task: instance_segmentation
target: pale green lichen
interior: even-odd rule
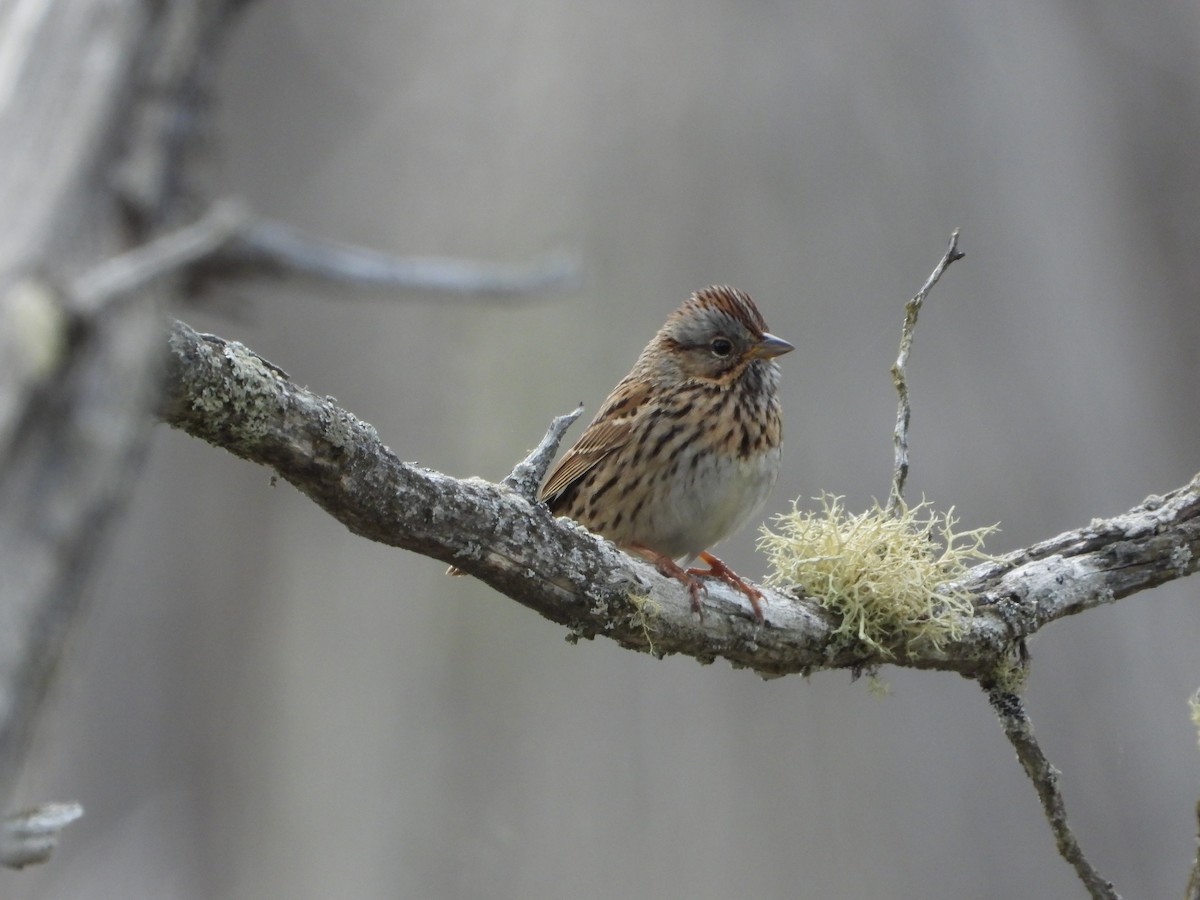
[[[953,509],[939,514],[926,501],[891,514],[875,503],[865,512],[854,514],[845,511],[842,497],[827,494],[817,498],[822,509],[810,512],[797,507],[763,527],[758,547],[768,555],[771,571],[765,582],[773,586],[795,586],[840,617],[837,633],[884,657],[892,656],[898,648],[924,644],[935,649],[960,636],[972,611],[970,596],[947,585],[965,573],[970,562],[990,558],[983,551],[984,538],[998,529],[993,526],[957,532]]]
[[[654,622],[660,618],[662,610],[661,604],[648,595],[631,594],[627,597],[635,608],[634,623],[641,628],[651,655],[661,658],[654,645],[652,634]]]

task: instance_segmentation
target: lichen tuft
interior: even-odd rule
[[[653,639],[653,633],[657,628],[656,622],[661,618],[662,605],[648,595],[630,593],[628,597],[635,609],[633,620],[634,624],[640,626],[647,643],[648,652],[657,658],[662,659],[662,654],[656,650]]]
[[[891,514],[875,503],[865,513],[847,513],[842,497],[825,494],[817,499],[822,509],[808,512],[797,505],[762,528],[758,547],[767,554],[772,569],[765,582],[773,586],[794,585],[841,618],[837,633],[886,658],[894,655],[897,649],[923,644],[937,648],[959,636],[972,610],[969,595],[947,586],[966,571],[970,562],[991,558],[982,551],[985,538],[997,530],[996,525],[957,532],[953,509],[939,514],[926,501]]]

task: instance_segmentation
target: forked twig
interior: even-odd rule
[[[898,407],[894,438],[894,465],[892,483],[887,509],[888,513],[895,514],[903,502],[903,492],[909,469],[908,448],[908,430],[911,412],[906,375],[906,367],[913,340],[913,335],[919,312],[924,300],[950,264],[962,258],[965,254],[958,250],[959,229],[955,229],[952,233],[945,253],[921,289],[906,305],[898,356],[891,369],[892,379],[898,395]]]

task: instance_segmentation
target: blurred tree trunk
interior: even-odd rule
[[[144,455],[156,376],[164,348],[160,306],[172,286],[156,285],[159,290],[85,295],[77,289],[101,262],[178,224],[189,212],[186,158],[204,121],[206,84],[215,48],[242,0],[0,0],[0,207],[6,220],[0,232],[0,634],[0,797],[9,798],[35,716],[52,676],[64,638],[77,615],[90,571],[116,519]]]

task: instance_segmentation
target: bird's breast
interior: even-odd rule
[[[709,548],[734,532],[761,506],[775,483],[779,468],[780,448],[776,446],[745,457],[707,452],[698,447],[694,454],[683,453],[681,470],[688,475],[669,484],[649,510],[644,522],[645,532],[638,541],[673,558],[689,557]]]

